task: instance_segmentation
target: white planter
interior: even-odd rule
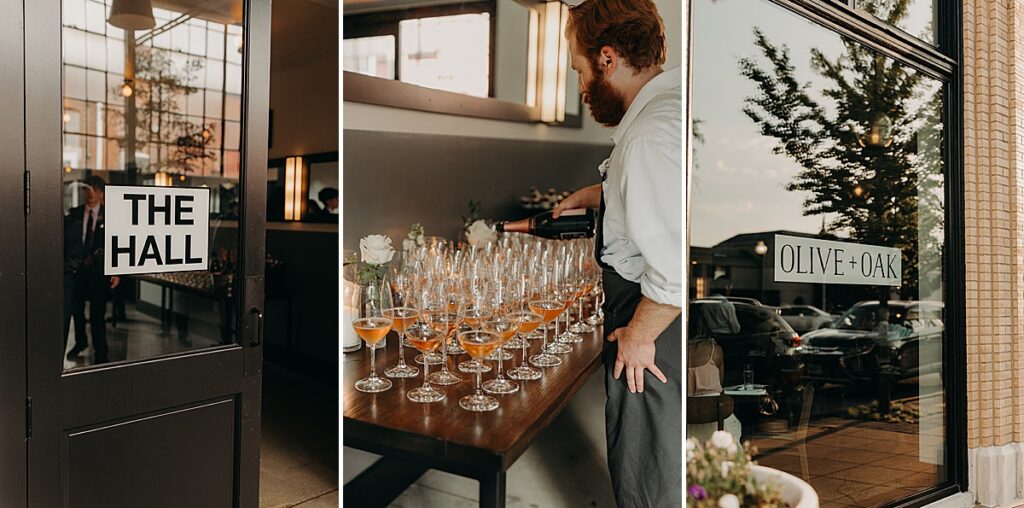
[[[808,483],[792,475],[779,470],[762,466],[751,465],[752,474],[759,483],[773,484],[780,488],[781,498],[793,508],[819,508],[819,501],[816,492]]]

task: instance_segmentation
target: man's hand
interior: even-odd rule
[[[120,281],[120,277],[118,276],[112,276],[110,279],[110,289],[114,289],[119,285]]]
[[[596,208],[600,206],[601,184],[595,184],[578,190],[561,201],[553,210],[553,218],[558,218],[562,212],[569,210],[583,208]]]
[[[648,370],[663,383],[667,383],[667,378],[655,364],[656,338],[682,313],[680,308],[655,302],[643,296],[631,320],[627,326],[615,330],[608,336],[608,340],[618,342],[618,349],[613,371],[613,378],[618,379],[624,369],[626,373],[626,382],[631,393],[642,393],[644,370]],[[683,340],[679,337],[668,340]]]
[[[618,349],[613,372],[613,377],[618,380],[622,372],[626,370],[626,380],[630,393],[642,393],[644,385],[643,377],[645,369],[649,371],[663,383],[667,383],[667,378],[655,364],[655,341],[657,335],[652,337],[646,336],[642,331],[631,326],[615,329],[608,337],[608,341],[618,341]]]

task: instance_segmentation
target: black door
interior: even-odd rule
[[[25,367],[25,252],[23,248],[25,235],[24,213],[24,101],[20,99],[24,93],[24,63],[22,17],[22,0],[1,0],[0,5],[5,15],[0,17],[0,82],[0,88],[7,97],[0,101],[0,202],[0,235],[5,245],[0,251],[0,352],[0,464],[4,471],[0,476],[0,506],[26,506],[26,474]]]
[[[27,500],[16,503],[36,507],[189,507],[258,506],[258,486],[270,26],[270,0],[153,0],[153,19],[119,16],[108,0],[26,0],[17,6],[24,11],[24,27],[15,29],[20,17],[6,13],[0,31],[5,39],[17,29],[24,39],[24,152],[28,207],[25,225],[24,336],[27,353]],[[101,263],[107,185],[202,187],[210,189],[209,269],[200,271],[110,276]],[[15,45],[3,43],[4,82],[15,77],[5,58]],[[21,121],[17,112],[3,111],[0,130]],[[9,235],[4,225],[5,242],[11,246],[21,237]],[[8,97],[18,86],[2,83]],[[3,131],[0,145],[11,140]]]

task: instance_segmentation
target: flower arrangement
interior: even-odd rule
[[[770,508],[789,508],[788,504],[780,499],[778,490],[771,486],[757,483],[752,474],[750,466],[754,464],[749,457],[753,447],[748,444],[744,446],[738,445],[730,433],[717,430],[703,446],[696,438],[690,438],[686,442],[687,480],[686,500],[688,508],[734,508],[747,507]]]
[[[386,266],[394,256],[395,252],[391,245],[392,240],[384,235],[368,235],[360,240],[359,244],[360,248],[361,262],[358,268],[358,278],[360,284],[366,285],[378,282],[382,280],[387,270]]]
[[[493,226],[488,225],[483,219],[474,221],[467,229],[466,234],[467,241],[471,246],[479,248],[484,246],[488,243],[495,241],[498,236]]]
[[[423,227],[419,223],[415,223],[410,226],[407,236],[403,241],[403,251],[408,253],[414,250],[415,248],[423,246],[425,244]]]

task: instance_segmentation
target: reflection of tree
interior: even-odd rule
[[[756,84],[760,94],[746,99],[743,112],[759,126],[762,134],[776,139],[773,151],[795,160],[802,168],[786,189],[809,193],[803,204],[804,214],[828,216],[827,230],[848,232],[852,241],[902,248],[904,296],[916,296],[918,287],[918,249],[938,248],[942,243],[942,180],[940,94],[918,72],[847,39],[843,55],[831,60],[818,49],[811,49],[810,69],[823,79],[814,85],[799,82],[786,45],[773,45],[760,29],[754,28],[755,43],[767,61],[766,67],[752,57],[739,60],[741,73]],[[906,0],[884,2],[892,24],[906,14]],[[919,247],[919,223],[924,230]]]
[[[199,90],[191,84],[204,69],[204,60],[197,58],[186,59],[183,65],[175,65],[168,51],[145,46],[136,48],[134,94],[137,106],[136,145],[141,149],[151,148],[150,167],[152,171],[163,171],[175,173],[187,173],[201,170],[204,160],[214,158],[217,153],[210,148],[213,141],[213,127],[192,121],[180,106]]]

